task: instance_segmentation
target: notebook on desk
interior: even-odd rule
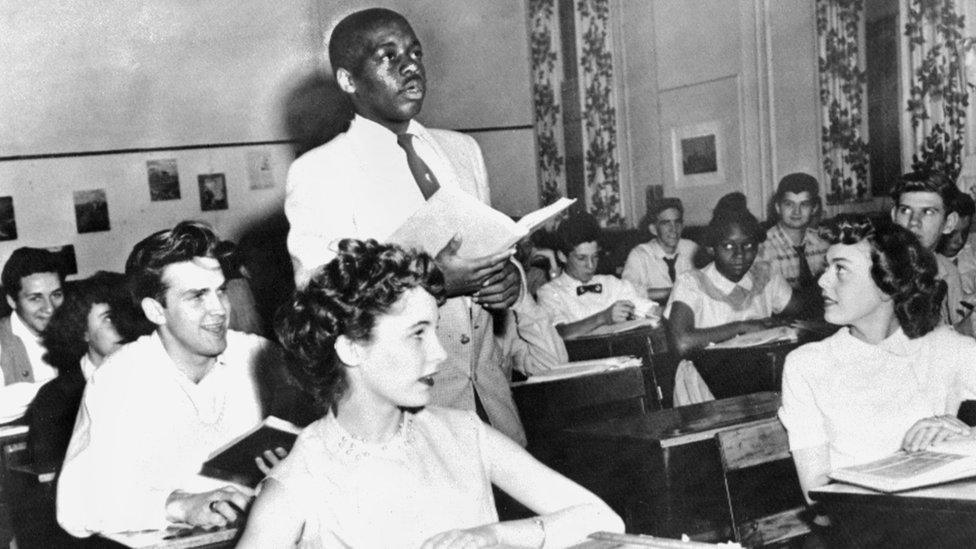
[[[564,363],[555,366],[548,372],[532,375],[525,381],[513,383],[513,386],[548,382],[594,374],[630,367],[640,367],[643,363],[642,359],[632,356],[620,356]]]

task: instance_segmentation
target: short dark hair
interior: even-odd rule
[[[343,239],[339,242],[337,256],[317,270],[305,287],[295,293],[291,301],[279,310],[275,323],[276,332],[288,356],[289,370],[314,399],[321,412],[334,408],[348,387],[346,374],[335,352],[335,340],[341,335],[356,341],[370,341],[377,318],[387,313],[407,290],[419,287],[428,291],[441,304],[444,298],[444,276],[427,253],[405,250],[395,244],[381,244],[374,240]]]
[[[871,250],[871,277],[881,291],[892,297],[896,316],[905,334],[910,338],[920,337],[933,330],[941,320],[941,306],[947,290],[946,283],[938,279],[938,267],[934,254],[922,246],[914,234],[884,216],[872,218],[862,214],[839,214],[820,228],[820,235],[830,243],[852,245],[863,241],[869,243]]]
[[[3,286],[6,295],[16,300],[21,288],[22,279],[31,275],[41,273],[55,273],[62,282],[64,278],[61,265],[56,255],[49,251],[41,248],[22,247],[15,250],[7,260],[0,275],[0,282]]]
[[[602,231],[598,223],[594,217],[587,213],[580,213],[571,216],[561,222],[556,231],[556,237],[559,248],[563,253],[568,254],[572,252],[579,244],[590,242],[599,242]]]
[[[86,279],[73,281],[62,306],[55,310],[47,327],[42,334],[46,352],[45,360],[63,373],[79,367],[79,361],[88,352],[88,344],[85,340],[85,333],[87,329],[87,317],[92,307],[97,304],[106,304],[110,307],[113,323],[124,343],[132,341],[147,332],[141,330],[141,311],[135,310],[126,291],[125,276],[120,273],[100,271]]]
[[[704,232],[702,245],[713,248],[718,245],[733,226],[737,226],[756,243],[762,243],[766,237],[766,233],[762,226],[754,215],[747,209],[744,194],[736,192],[723,196],[717,203],[710,221]]]
[[[972,217],[976,212],[976,202],[970,194],[965,192],[958,192],[955,200],[950,209],[962,217]]]
[[[790,193],[799,194],[803,192],[808,192],[812,198],[819,198],[819,184],[816,178],[811,175],[800,172],[785,175],[780,181],[773,199],[777,202],[783,199],[786,193]]]
[[[207,257],[221,260],[218,251],[219,239],[208,225],[195,221],[182,221],[172,228],[156,232],[135,245],[126,262],[125,271],[131,297],[137,306],[145,297],[154,298],[165,306],[165,285],[162,280],[163,270],[170,264],[190,261],[198,257]]]
[[[364,61],[371,53],[369,49],[370,45],[366,38],[366,34],[384,25],[394,22],[403,24],[412,29],[404,16],[392,10],[384,8],[370,8],[352,13],[341,20],[333,29],[328,46],[328,54],[333,73],[340,68],[346,69],[355,76],[359,75]]]
[[[640,227],[644,228],[656,222],[659,215],[664,211],[668,209],[676,209],[683,218],[684,214],[684,209],[682,201],[678,198],[672,197],[666,197],[656,201],[649,207]]]
[[[944,173],[936,171],[921,172],[917,171],[902,175],[896,183],[892,190],[891,195],[896,206],[899,204],[900,198],[904,193],[913,192],[927,192],[939,194],[946,209],[946,215],[953,211],[957,198],[960,193],[953,181]]]

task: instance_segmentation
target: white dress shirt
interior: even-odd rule
[[[637,289],[646,291],[650,289],[669,288],[673,286],[664,257],[671,258],[676,256],[675,265],[676,276],[693,268],[692,260],[698,248],[694,242],[686,239],[680,239],[674,254],[668,254],[661,245],[659,240],[655,239],[634,247],[628,255],[621,277],[624,280],[630,281]]]
[[[590,281],[584,284],[564,271],[561,275],[541,287],[538,292],[538,303],[547,310],[556,325],[574,322],[588,317],[606,309],[614,303],[621,300],[631,301],[635,306],[635,313],[639,318],[658,312],[656,303],[640,295],[630,282],[621,280],[611,275],[594,275]],[[587,285],[600,284],[602,288],[600,293],[588,292],[578,295],[577,287]]]
[[[96,533],[160,528],[166,526],[165,501],[176,488],[199,493],[222,485],[195,475],[210,452],[256,425],[263,416],[254,374],[257,363],[270,342],[258,336],[229,331],[226,349],[198,384],[191,381],[170,358],[157,334],[145,336],[111,354],[88,382],[58,485],[57,516],[62,528],[78,538]]]
[[[900,329],[879,344],[873,345],[855,338],[846,327],[827,339],[799,347],[787,356],[783,373],[782,402],[779,416],[788,432],[790,448],[796,450],[828,445],[831,469],[873,461],[893,453],[899,449],[905,433],[919,419],[936,415],[956,415],[961,400],[974,398],[976,394],[976,370],[973,366],[973,358],[976,354],[976,342],[943,326],[919,338],[909,340]]]
[[[504,357],[503,369],[507,379],[511,379],[511,370],[514,369],[528,376],[548,371],[557,365],[568,362],[568,354],[564,343],[557,330],[549,313],[537,303],[530,293],[523,288],[520,297],[507,312],[504,332],[495,336]],[[516,265],[522,272],[522,267],[516,261]]]
[[[397,143],[396,134],[377,123],[357,115],[352,122],[349,129],[326,147],[315,149],[295,161],[289,171],[285,209],[290,225],[288,248],[293,260],[297,286],[304,286],[314,269],[332,259],[336,253],[337,241],[342,238],[373,238],[382,241],[394,233],[406,219],[422,206],[425,201],[410,170],[404,150]],[[441,187],[459,189],[459,184],[452,168],[437,151],[437,144],[424,126],[412,119],[406,132],[417,136],[413,141],[414,149],[435,174]],[[342,156],[342,171],[324,174],[321,169],[326,155]],[[478,198],[487,203],[487,185],[484,190],[479,189]]]

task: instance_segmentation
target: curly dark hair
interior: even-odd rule
[[[42,336],[46,353],[45,360],[63,373],[79,367],[79,361],[88,351],[88,344],[85,340],[85,333],[87,329],[87,317],[92,307],[97,304],[105,304],[109,306],[114,324],[124,344],[133,341],[143,334],[138,320],[141,316],[141,311],[136,310],[129,299],[126,291],[124,274],[100,271],[86,279],[72,282],[63,304],[54,313]]]
[[[599,224],[593,216],[587,213],[580,213],[571,216],[563,220],[559,225],[556,231],[556,237],[560,251],[568,255],[580,244],[590,242],[599,242],[602,232]]]
[[[707,247],[714,248],[726,237],[732,226],[737,226],[757,244],[763,242],[766,237],[766,233],[759,221],[748,209],[745,203],[745,197],[740,193],[729,193],[721,198],[714,209],[712,218],[705,230],[702,239],[702,244]]]
[[[407,251],[394,244],[381,244],[374,240],[345,239],[339,242],[337,256],[318,270],[305,287],[294,294],[293,299],[279,310],[275,323],[275,330],[288,356],[289,369],[298,382],[311,394],[322,413],[335,406],[348,387],[345,371],[336,354],[334,346],[337,338],[341,335],[356,341],[370,341],[377,318],[388,312],[407,290],[419,287],[425,289],[441,304],[444,299],[444,276],[430,256],[421,252]]]
[[[871,247],[871,277],[880,290],[893,298],[895,313],[902,329],[908,338],[916,338],[931,332],[941,321],[941,308],[947,289],[945,282],[937,278],[938,268],[935,256],[923,246],[910,231],[897,225],[887,217],[872,218],[862,214],[841,214],[821,226],[820,236],[832,244],[854,245],[865,240]]]

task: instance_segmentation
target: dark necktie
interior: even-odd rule
[[[588,292],[590,292],[598,294],[602,293],[602,284],[598,283],[586,285],[581,285],[577,287],[576,292],[578,296],[580,296]]]
[[[412,144],[413,135],[409,133],[397,134],[397,143],[405,151],[410,171],[426,201],[439,189],[439,184],[435,176],[430,168],[416,152]]]
[[[799,271],[798,282],[800,286],[806,286],[812,284],[814,280],[814,278],[805,253],[805,244],[794,246],[793,247],[798,256],[798,261]]]
[[[676,275],[676,268],[675,266],[678,254],[674,254],[676,255],[670,258],[666,257],[666,256],[662,258],[666,264],[668,270],[668,274],[672,283],[675,281]]]

